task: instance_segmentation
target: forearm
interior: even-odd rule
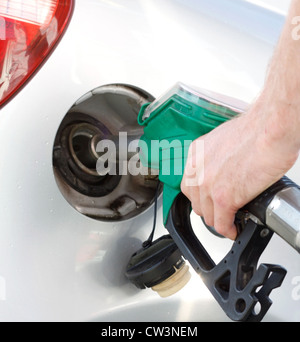
[[[269,68],[264,87],[256,105],[267,107],[265,111],[265,131],[266,139],[269,139],[271,144],[287,144],[292,153],[298,153],[300,146],[300,52],[300,40],[296,39],[292,31],[296,29],[293,23],[293,18],[300,16],[300,0],[293,0],[280,38]]]
[[[286,104],[295,104],[300,105],[300,99],[299,95],[300,87],[300,40],[296,38],[293,32],[295,28],[295,24],[293,24],[293,19],[296,17],[300,17],[300,0],[292,0],[290,8],[283,30],[276,48],[274,54],[266,80],[266,87],[275,87],[276,90],[280,90],[280,94],[279,100],[283,101]],[[294,95],[298,94],[298,96]]]

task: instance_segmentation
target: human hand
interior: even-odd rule
[[[199,138],[191,144],[183,178],[181,185],[182,192],[190,199],[194,212],[203,217],[207,225],[214,227],[218,233],[234,240],[237,233],[234,221],[236,212],[283,176],[293,165],[299,154],[293,150],[287,137],[288,133],[281,130],[286,128],[275,121],[273,117],[281,117],[276,115],[266,115],[267,111],[273,114],[278,112],[279,108],[275,103],[271,104],[264,101],[257,101],[248,112],[218,127],[208,134]],[[203,149],[197,150],[196,146],[199,141],[204,142],[204,157],[198,154],[203,153]]]

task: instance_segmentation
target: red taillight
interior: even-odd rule
[[[74,0],[0,0],[0,107],[14,94],[15,94],[41,64],[51,50],[62,34],[71,15],[73,6]]]

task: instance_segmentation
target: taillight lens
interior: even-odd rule
[[[72,12],[74,0],[0,0],[0,107],[13,95],[15,94],[41,64],[50,52],[62,34],[68,22]]]

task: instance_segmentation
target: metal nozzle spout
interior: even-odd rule
[[[266,217],[266,225],[272,229],[276,233],[280,236],[295,249],[300,253],[300,190],[295,187],[290,187],[278,192],[267,208]]]

